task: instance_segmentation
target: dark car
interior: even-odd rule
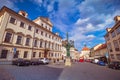
[[[39,63],[40,63],[38,59],[32,59],[30,62],[31,65],[39,65]]]
[[[20,59],[13,60],[12,63],[13,65],[22,66],[29,66],[30,65],[30,61],[28,60],[24,60],[26,59],[18,58]]]
[[[112,63],[108,64],[108,67],[114,69],[120,69],[120,62],[110,62]]]

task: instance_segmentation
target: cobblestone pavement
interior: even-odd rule
[[[73,66],[69,67],[66,67],[62,62],[62,64],[57,63],[55,64],[43,65],[35,66],[21,67],[10,65],[0,65],[1,68],[4,68],[2,69],[9,72],[6,72],[11,74],[6,74],[12,76],[17,80],[120,80],[120,70],[116,70],[110,69],[104,66],[100,66],[95,64],[89,63],[75,63],[71,65]],[[11,80],[9,79],[1,79],[1,73],[0,75],[0,80]]]
[[[3,68],[1,66],[0,69],[0,80],[15,80],[13,76],[7,71]]]

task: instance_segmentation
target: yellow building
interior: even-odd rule
[[[46,57],[52,60],[58,60],[62,58],[61,54],[62,52],[61,48],[62,46],[62,40],[58,33],[54,34],[52,31],[53,25],[48,18],[44,17],[39,17],[36,19],[32,21],[27,18],[28,14],[24,11],[20,11],[17,13],[14,11],[4,6],[0,11],[0,61],[10,61],[17,58],[31,59],[36,58],[41,58]]]
[[[115,25],[111,28],[107,28],[107,30],[106,28],[107,32],[105,36],[106,41],[109,54],[111,62],[112,61],[119,61],[120,63],[120,16],[116,16],[114,19],[115,21]]]
[[[99,47],[103,44],[97,44],[97,45],[91,48],[90,51],[90,57],[94,57],[95,56],[95,52],[98,48]]]

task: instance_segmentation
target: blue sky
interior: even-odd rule
[[[5,5],[6,6],[16,11],[17,12],[20,10],[25,10],[28,14],[28,18],[31,20],[33,20],[39,16],[42,16],[49,17],[54,26],[53,27],[53,32],[59,32],[60,36],[64,39],[66,38],[66,32],[70,33],[69,34],[69,39],[71,39],[75,41],[75,46],[78,50],[82,50],[81,49],[84,45],[85,44],[90,48],[100,43],[104,43],[105,41],[103,36],[105,35],[106,31],[105,29],[108,27],[112,27],[115,23],[114,22],[114,18],[116,15],[120,15],[120,0],[0,0],[0,8]]]

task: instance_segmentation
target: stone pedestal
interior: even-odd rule
[[[71,61],[70,57],[67,57],[65,62],[65,66],[71,66]]]

